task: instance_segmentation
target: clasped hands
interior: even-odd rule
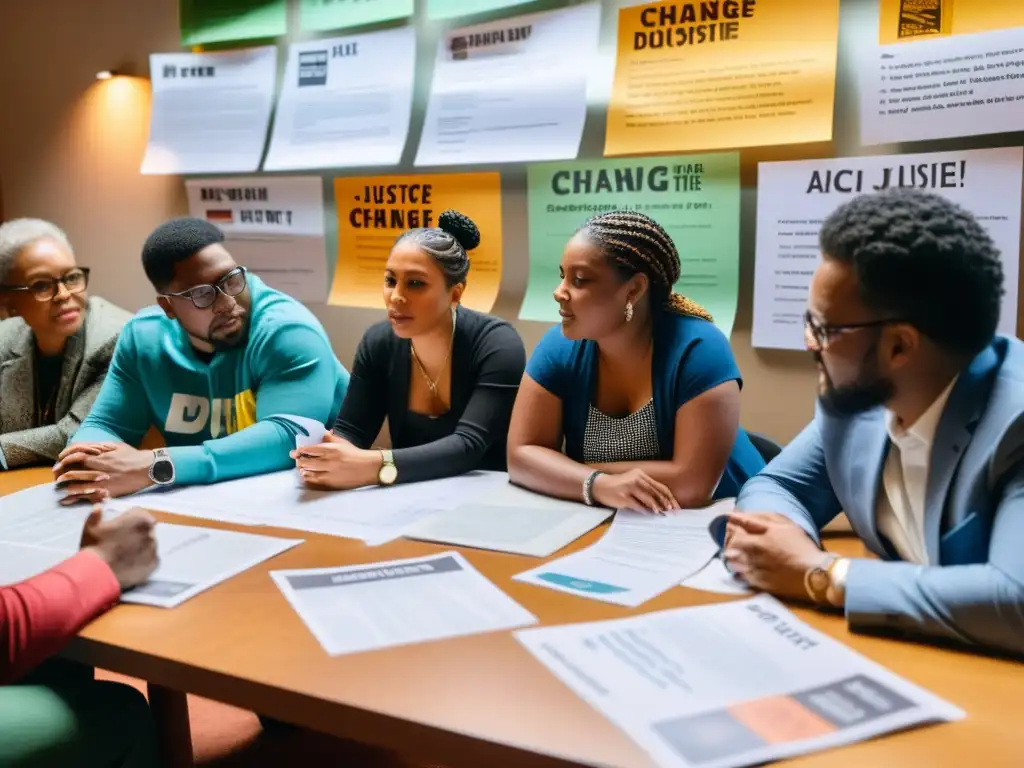
[[[98,503],[110,498],[128,495],[144,489],[153,484],[149,474],[153,461],[153,451],[141,450],[123,443],[106,442],[102,443],[78,443],[70,445],[61,452],[53,469],[57,488],[65,494],[60,504],[68,505],[83,501]]]
[[[382,463],[381,451],[361,449],[344,439],[328,431],[321,443],[294,449],[289,455],[295,460],[302,481],[307,487],[317,490],[343,490],[376,484]]]
[[[805,601],[809,599],[805,586],[805,574],[823,561],[824,553],[804,530],[787,517],[774,513],[744,513],[735,511],[729,514],[722,556],[730,571],[754,588],[784,598]]]

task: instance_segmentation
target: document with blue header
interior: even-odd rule
[[[734,499],[726,499],[703,509],[677,510],[662,516],[619,509],[605,536],[591,546],[515,576],[515,580],[605,602],[631,607],[639,606],[701,570],[714,557],[718,548],[708,531],[709,521],[733,508]]]

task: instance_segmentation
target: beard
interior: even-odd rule
[[[874,346],[865,357],[865,361],[862,371],[854,382],[838,386],[834,384],[819,352],[815,352],[815,358],[823,370],[826,381],[824,391],[819,394],[819,404],[828,415],[841,417],[857,415],[881,406],[890,400],[896,390],[892,380],[881,375],[873,364],[869,367],[866,361],[874,356]]]

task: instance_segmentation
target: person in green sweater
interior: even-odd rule
[[[155,485],[206,484],[290,468],[296,436],[306,430],[298,416],[324,425],[333,424],[348,386],[349,374],[336,358],[322,325],[301,303],[269,287],[237,263],[223,245],[224,234],[210,222],[194,218],[176,218],[162,224],[146,240],[142,254],[143,266],[158,295],[158,305],[141,310],[123,329],[97,400],[53,468],[66,503],[128,495]],[[152,426],[162,434],[166,448],[146,451],[138,447]]]

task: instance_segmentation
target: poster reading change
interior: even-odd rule
[[[618,155],[786,144],[830,140],[832,132],[838,25],[838,0],[724,0],[713,2],[678,2],[668,1],[620,9],[614,82],[608,110],[605,155]]]
[[[894,187],[915,187],[939,193],[971,211],[988,231],[1002,255],[1006,287],[998,331],[1014,336],[1016,329],[1021,207],[1022,148],[1017,147],[937,153],[761,163],[758,172],[757,227],[752,345],[756,347],[804,349],[803,324],[811,278],[820,260],[818,237],[822,221],[839,206],[858,194]]]
[[[559,266],[567,242],[588,218],[611,210],[641,211],[661,224],[672,238],[680,254],[681,276],[675,289],[705,306],[712,314],[717,326],[730,336],[736,310],[738,281],[740,190],[738,153],[716,154],[541,164],[528,166],[528,192],[530,265],[528,289],[519,314],[522,319],[558,322],[558,306],[551,294],[560,283]]]
[[[879,45],[861,67],[862,143],[868,145],[1016,131],[1024,129],[1024,2],[1015,0],[905,0],[879,0]]]
[[[496,172],[481,173],[335,178],[334,183],[338,222],[338,256],[329,304],[383,309],[382,290],[385,266],[390,251],[399,235],[412,228],[437,227],[439,215],[446,209],[454,209],[471,218],[480,230],[481,242],[469,255],[471,266],[461,304],[488,313],[496,299],[501,278],[502,258],[502,232],[500,174]]]

